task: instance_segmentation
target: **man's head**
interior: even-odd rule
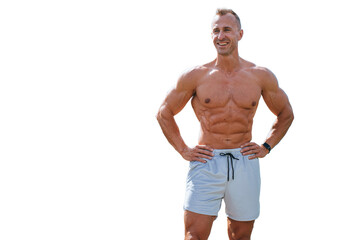
[[[237,50],[238,42],[242,37],[243,31],[241,28],[241,24],[240,19],[234,11],[230,9],[217,9],[216,14],[213,20],[212,25],[212,36],[213,42],[217,50],[217,53],[221,55],[228,55],[232,53],[236,48]]]

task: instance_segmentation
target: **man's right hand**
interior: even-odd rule
[[[214,155],[213,152],[214,149],[208,146],[204,145],[197,145],[197,146],[193,148],[188,148],[190,147],[185,148],[181,154],[184,159],[188,161],[198,161],[204,163],[208,162],[205,159],[211,160]]]

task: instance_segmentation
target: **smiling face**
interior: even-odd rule
[[[237,50],[238,42],[242,37],[244,31],[239,28],[239,25],[234,15],[229,13],[222,16],[216,15],[213,21],[212,26],[212,37],[215,48],[216,47],[218,55],[229,56],[236,48]]]

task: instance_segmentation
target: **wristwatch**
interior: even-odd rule
[[[263,146],[270,152],[267,153],[270,153],[271,149],[270,145],[269,144],[265,142],[264,144],[263,142]]]

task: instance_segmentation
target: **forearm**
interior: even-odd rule
[[[180,132],[177,123],[176,123],[173,115],[169,110],[165,109],[160,109],[159,113],[157,115],[157,119],[163,132],[165,136],[169,142],[175,149],[175,150],[181,154],[187,147],[187,146],[184,141],[180,134]]]
[[[273,148],[278,144],[285,135],[287,132],[293,121],[294,117],[293,113],[291,108],[285,111],[281,112],[278,116],[271,129],[266,140],[267,143]]]

